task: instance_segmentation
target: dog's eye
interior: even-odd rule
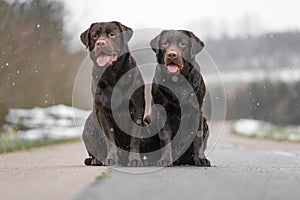
[[[107,35],[111,38],[115,38],[116,36],[117,35],[113,32],[111,32]]]
[[[95,33],[94,33],[91,35],[94,40],[96,40],[98,37],[99,36]]]
[[[181,48],[185,48],[186,47],[186,43],[184,42],[179,42],[179,47]]]
[[[169,46],[169,43],[167,42],[162,42],[162,47],[166,48],[167,47]]]

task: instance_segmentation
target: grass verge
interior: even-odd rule
[[[21,139],[17,137],[13,138],[9,138],[2,135],[0,141],[0,153],[5,153],[19,150],[23,150],[30,149],[35,147],[39,147],[43,146],[56,144],[63,143],[79,141],[79,138],[67,138],[59,139],[45,138],[33,140],[23,139]]]

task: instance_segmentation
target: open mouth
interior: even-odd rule
[[[108,64],[110,65],[117,60],[117,54],[113,53],[110,55],[109,55],[105,53],[99,53],[101,54],[97,57],[97,61],[96,59],[98,65],[101,67],[102,67]]]
[[[171,64],[167,64],[167,68],[169,73],[175,73],[179,72],[182,67],[183,66],[180,66],[174,63],[169,63]]]

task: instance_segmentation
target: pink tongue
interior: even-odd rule
[[[110,60],[110,56],[106,55],[102,55],[98,57],[97,60],[98,65],[102,67],[102,66],[106,65],[106,63]]]
[[[168,65],[167,68],[168,66],[168,71],[172,73],[176,73],[178,70],[178,66],[176,65]]]

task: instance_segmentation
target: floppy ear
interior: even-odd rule
[[[127,44],[131,38],[133,34],[133,30],[130,28],[124,25],[117,21],[113,21],[113,23],[116,23],[119,27],[121,31],[123,36],[124,42],[125,43]]]
[[[95,23],[92,23],[89,29],[88,29],[82,33],[81,32],[80,38],[82,42],[86,47],[86,49],[89,47],[90,43],[90,30]]]
[[[150,41],[150,45],[153,51],[158,55],[161,51],[160,43],[161,37],[164,33],[168,31],[169,30],[163,30],[162,32]]]
[[[203,48],[205,46],[203,41],[202,41],[196,36],[195,35],[193,32],[189,31],[187,31],[191,39],[191,51],[190,49],[191,54],[191,58],[194,58]]]
[[[168,31],[164,30],[162,32],[150,41],[150,45],[153,51],[155,52],[157,60],[158,63],[161,64],[163,63],[163,51],[161,49],[160,44],[161,36],[166,32]]]
[[[158,54],[160,50],[160,46],[159,45],[162,32],[150,41],[150,45],[153,51],[157,54]]]
[[[81,33],[80,37],[81,41],[86,47],[87,49],[89,45],[89,30],[91,29],[87,29],[87,30],[82,33]]]

